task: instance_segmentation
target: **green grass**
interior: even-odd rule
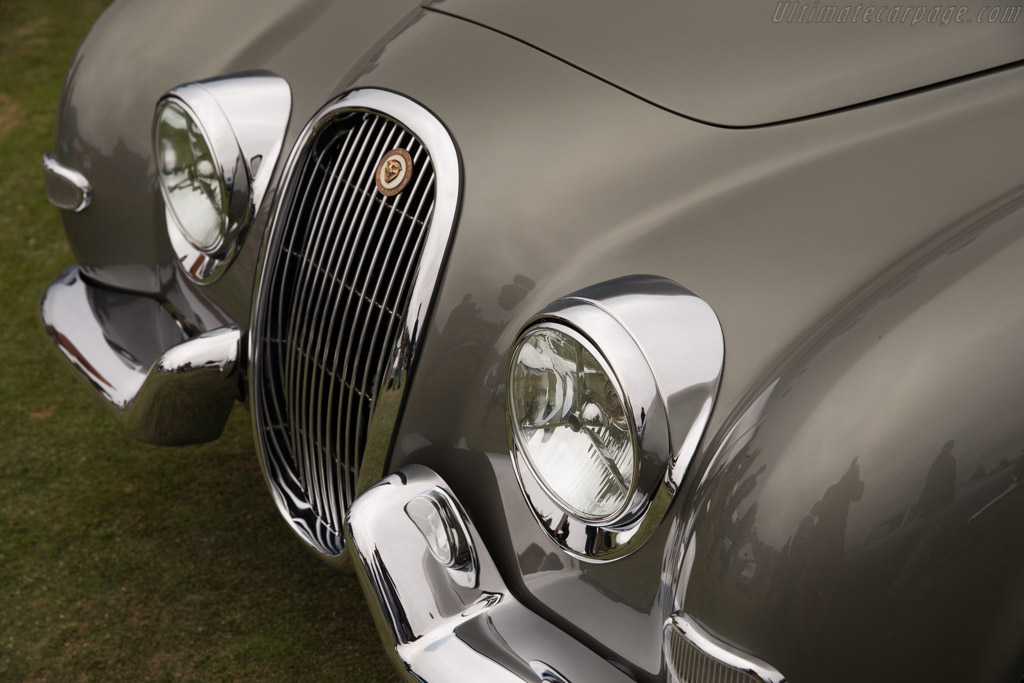
[[[383,681],[393,679],[355,577],[328,569],[304,550],[278,515],[259,472],[245,411],[237,408],[222,439],[208,445],[166,450],[139,444],[122,434],[85,384],[77,380],[46,340],[37,312],[39,297],[51,278],[72,261],[57,211],[45,201],[39,166],[40,155],[52,147],[52,125],[64,72],[89,25],[107,4],[104,0],[0,0],[0,387],[0,680],[214,679]]]

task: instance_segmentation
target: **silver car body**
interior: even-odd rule
[[[643,9],[609,1],[582,7],[532,1],[499,6],[470,0],[425,3],[225,2],[118,2],[99,20],[70,67],[58,118],[53,161],[87,179],[91,200],[65,202],[64,224],[78,264],[50,287],[43,304],[47,328],[66,357],[95,385],[129,428],[150,441],[181,442],[214,438],[236,397],[250,402],[253,314],[292,150],[319,111],[351,93],[391,93],[428,111],[454,142],[458,175],[450,241],[442,244],[412,368],[382,456],[362,470],[358,497],[345,521],[347,542],[387,647],[400,671],[415,679],[608,680],[1021,680],[1024,554],[1017,548],[1024,503],[1018,484],[1024,448],[1024,297],[1024,26],[1012,9],[975,6],[889,22],[889,7],[853,22],[800,13],[802,4],[656,3]],[[505,380],[510,350],[525,324],[568,294],[639,274],[666,278],[699,297],[717,316],[726,353],[713,403],[648,538],[621,557],[597,558],[566,551],[538,521],[520,487],[506,432]],[[262,169],[267,191],[224,272],[198,284],[184,272],[170,239],[151,149],[153,109],[163,94],[186,83],[255,73],[284,79],[291,105],[276,162]],[[441,566],[404,510],[414,497],[431,491],[466,553],[460,565]],[[687,331],[656,317],[671,348],[685,349]]]

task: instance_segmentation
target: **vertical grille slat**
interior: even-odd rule
[[[311,414],[312,391],[318,391],[311,385],[326,374],[333,375],[335,370],[324,365],[322,371],[317,373],[318,354],[313,341],[321,334],[324,324],[324,317],[321,312],[338,290],[336,279],[319,277],[313,284],[316,289],[315,304],[312,292],[303,293],[302,300],[305,307],[302,316],[306,326],[301,341],[306,357],[302,381],[296,385],[294,403],[297,407],[295,419],[306,427],[307,434],[303,446],[307,455],[318,467],[318,485],[315,489],[319,505],[318,512],[325,517],[332,528],[338,529],[340,522],[335,455],[323,447],[326,441]],[[385,127],[381,121],[364,119],[351,155],[342,150],[339,158],[345,161],[331,191],[331,197],[316,228],[317,237],[320,244],[316,253],[311,255],[310,262],[319,273],[332,273],[340,241],[349,239],[348,218],[353,203],[348,178],[368,173],[372,150],[379,146]],[[327,236],[325,228],[330,226],[342,227]],[[313,333],[314,323],[318,332]]]
[[[382,301],[384,305],[381,315],[375,317],[373,330],[368,341],[369,348],[375,347],[382,322],[387,319],[386,329],[390,330],[397,316],[393,313],[389,313],[387,306],[391,299],[391,292],[395,277],[387,279],[388,273],[395,274],[390,268],[396,243],[402,242],[396,257],[400,260],[405,254],[405,249],[415,228],[406,211],[399,210],[400,201],[393,202],[386,221],[386,225],[394,225],[394,229],[390,230],[391,238],[383,255],[383,261],[378,269],[374,284],[374,290],[370,298]],[[429,170],[429,165],[424,165],[422,145],[410,145],[413,150],[412,155],[414,166],[419,165],[423,170],[415,179],[405,198],[404,205],[406,209],[418,191]],[[368,387],[367,381],[374,369],[368,362],[363,367],[362,377],[359,382],[360,391],[365,392]],[[361,410],[356,421],[355,441],[360,441]],[[361,330],[358,345],[363,345],[369,325]],[[383,296],[378,296],[386,278],[387,282]]]
[[[353,187],[348,179],[353,174],[366,174],[369,154],[378,143],[370,140],[381,133],[377,128],[378,120],[364,119],[364,127],[368,126],[366,139],[361,139],[356,153],[346,159],[347,168],[344,177],[339,178],[340,199],[334,207],[330,223],[348,227],[353,205]],[[335,230],[332,237],[325,272],[330,279],[326,287],[322,286],[313,311],[319,323],[316,334],[316,345],[321,345],[324,333],[325,317],[321,312],[338,293],[343,284],[333,273],[339,256],[339,250],[343,250],[351,236],[347,229]],[[322,436],[322,449],[327,453],[324,459],[326,470],[324,484],[329,490],[331,524],[336,528],[341,521],[340,508],[342,501],[338,488],[339,478],[337,449],[333,447],[330,431]],[[317,378],[322,380],[326,373],[333,381],[337,369],[328,369]],[[315,359],[319,357],[315,348],[312,352]],[[334,326],[333,318],[329,325]],[[309,398],[309,391],[304,394]]]
[[[371,270],[376,251],[367,264],[366,259],[371,247],[371,242],[368,238],[362,243],[362,248],[356,268],[355,275],[359,282],[361,296],[355,298],[355,284],[346,302],[344,318],[348,317],[349,308],[354,298],[356,306],[352,315],[359,320],[358,327],[365,329],[368,315],[361,315],[365,298],[370,295],[367,290],[369,270]],[[358,360],[358,353],[354,358],[352,354],[354,343],[358,340],[354,323],[352,332],[345,344],[345,354],[341,362],[343,381],[355,383],[353,366]],[[350,428],[350,424],[348,419],[343,433],[352,436],[347,440],[345,454],[345,471],[346,477],[354,471],[354,464],[357,453],[361,449],[358,441]],[[367,214],[374,213],[374,223],[379,224],[381,215],[386,204],[371,202],[367,209]],[[346,406],[345,414],[350,417],[353,412],[359,412],[364,405],[371,401],[356,401]],[[340,356],[341,345],[335,346],[333,362],[336,366]],[[383,238],[376,241],[376,250],[383,241]],[[397,202],[399,198],[392,198],[392,205]],[[403,138],[399,137],[395,142],[401,143]],[[371,307],[366,313],[374,313]],[[385,223],[382,232],[389,226]],[[363,272],[365,263],[368,272]],[[353,250],[352,259],[356,255]]]
[[[293,232],[293,247],[291,253],[298,258],[296,279],[300,302],[307,297],[303,296],[311,283],[310,271],[312,264],[310,253],[318,248],[320,237],[317,227],[321,224],[325,202],[337,183],[337,168],[345,156],[340,154],[333,162],[331,173],[321,174],[318,188],[314,195],[314,201],[307,218],[301,211],[298,218],[309,222],[313,225],[312,239],[307,239],[305,243],[295,246],[294,241],[298,235],[298,231]],[[298,306],[292,306],[285,338],[290,339],[287,370],[285,374],[285,385],[289,388],[287,405],[294,406],[298,394],[297,377],[302,354],[301,332],[296,329],[305,316],[298,315]],[[300,446],[307,436],[300,422],[298,427],[291,432],[291,451],[299,457],[294,458],[302,486],[308,490],[314,465],[311,458],[311,449]],[[317,510],[322,509],[322,503],[315,487],[310,504]],[[317,163],[317,168],[323,168],[324,151]],[[350,134],[345,136],[347,143],[354,137]],[[291,421],[296,422],[294,414],[289,414]]]
[[[320,552],[333,557],[344,549],[342,525],[354,495],[381,379],[404,327],[403,319],[430,224],[436,187],[433,164],[424,144],[398,121],[369,110],[342,110],[318,124],[304,144],[269,239],[253,323],[253,343],[260,353],[253,358],[253,403],[261,456],[278,503],[297,531]],[[375,174],[383,156],[396,147],[410,152],[414,176],[399,194],[387,198],[376,190]]]
[[[401,272],[396,268],[387,284],[383,300],[388,301],[397,280],[398,286],[396,297],[400,299],[406,294],[406,285],[410,282],[412,258],[404,258],[411,238],[415,235],[412,253],[418,253],[421,246],[424,232],[415,230],[424,202],[432,193],[434,185],[433,175],[426,172],[430,170],[429,159],[424,160],[424,173],[416,179],[416,184],[412,189],[406,202],[406,208],[416,197],[423,177],[428,179],[419,198],[416,210],[411,214],[406,214],[407,228],[404,232],[404,238],[398,256],[398,264],[405,263],[405,270]],[[389,360],[386,352],[380,355],[376,365],[366,364],[360,387],[360,391],[367,391],[369,381],[376,381],[383,373],[384,364]],[[401,321],[400,316],[393,315],[388,317],[383,338],[389,340]],[[355,438],[357,442],[364,436],[361,432],[365,422],[361,413],[356,417]],[[379,317],[369,344],[375,347],[382,318]],[[422,224],[429,224],[428,220],[422,220]],[[396,239],[399,235],[397,229],[394,234]],[[414,161],[419,158],[419,153],[414,157]],[[385,277],[385,273],[381,272],[381,278]],[[393,277],[396,272],[400,277]]]
[[[327,258],[323,259],[323,253],[317,254],[317,261],[326,261],[325,266],[328,272],[334,272],[338,262],[350,241],[354,245],[359,235],[353,235],[351,216],[358,216],[365,205],[365,197],[352,191],[349,178],[339,177],[337,187],[340,191],[338,203],[334,209],[330,223],[342,228],[334,232]],[[308,340],[304,337],[303,342],[307,355],[307,364],[295,400],[299,414],[296,418],[310,431],[304,446],[310,458],[316,458],[322,462],[336,463],[335,454],[321,452],[313,437],[318,427],[311,418],[311,412],[314,387],[325,373],[313,374],[316,353],[311,336]],[[369,176],[373,171],[373,151],[386,146],[381,139],[388,133],[389,126],[382,120],[375,118],[352,161],[351,174],[354,178]],[[325,297],[324,308],[344,294],[344,287],[339,288],[338,282],[345,283],[347,272],[343,272],[337,279],[331,278],[325,283],[321,283],[317,306],[303,315],[309,325],[317,321],[322,329],[325,319],[320,303]],[[332,476],[329,481],[323,481],[315,492],[321,496],[334,497],[324,489],[334,489],[337,485],[337,478]],[[341,515],[335,508],[328,516],[328,524],[336,524]],[[337,375],[336,365],[326,365],[332,378]],[[336,317],[332,314],[327,324],[334,327]],[[336,219],[342,206],[346,207],[340,221]],[[340,531],[335,525],[332,530]],[[323,515],[323,507],[318,511]]]
[[[355,215],[359,216],[358,228],[354,229],[351,247],[347,250],[347,256],[340,280],[349,286],[348,290],[335,299],[330,320],[335,320],[340,308],[341,313],[340,322],[349,332],[345,341],[338,339],[333,346],[333,353],[329,363],[339,374],[339,380],[343,385],[348,382],[348,368],[338,364],[340,350],[343,343],[350,343],[355,332],[354,328],[356,323],[350,319],[349,313],[354,298],[362,299],[362,284],[358,281],[359,265],[354,272],[352,268],[358,248],[369,243],[369,235],[364,235],[369,216],[374,210],[374,202],[370,199],[374,183],[371,176],[367,181],[368,185],[361,190]],[[342,475],[347,483],[350,471],[354,466],[356,445],[346,438],[342,439]],[[351,411],[354,403],[371,400],[367,397],[354,397],[348,393],[339,402],[339,410],[345,412]],[[397,130],[391,129],[386,142],[378,146],[383,151],[390,150]],[[375,163],[369,172],[372,173],[376,167]],[[344,298],[344,306],[342,309],[342,298]]]
[[[280,344],[273,344],[271,340],[284,338],[284,331],[280,325],[280,321],[267,321],[276,324],[266,331],[266,338],[262,341],[264,358],[271,367],[282,367],[284,350]],[[287,222],[294,222],[295,215],[299,213],[301,205],[310,194],[312,171],[317,162],[311,156],[305,163],[299,179],[299,186],[305,188],[302,201],[289,210]],[[288,482],[288,488],[294,488],[301,479],[295,467],[290,467],[288,462],[273,462],[276,476]],[[298,236],[293,232],[282,246],[282,252],[288,256],[283,260],[282,269],[284,278],[288,276],[288,272],[293,265],[294,244]],[[284,414],[283,406],[277,393],[268,393],[264,399],[271,402],[269,409],[272,414],[279,416]],[[278,431],[271,435],[270,448],[276,452],[289,452],[278,439],[287,436]],[[279,310],[284,306],[283,300],[273,301],[273,307]],[[283,292],[277,295],[283,296]]]
[[[299,456],[291,458],[302,487],[308,486],[310,464],[308,458],[303,457],[303,451],[296,448],[296,441],[301,435],[299,430],[293,430],[290,436],[291,445],[290,452]],[[317,207],[321,205],[324,187],[329,185],[330,178],[321,174],[317,189],[309,199],[304,199],[303,205],[295,218],[295,222],[307,220],[309,215],[316,215]],[[304,259],[307,248],[305,244],[294,242],[300,237],[296,234],[292,236],[293,240],[290,251],[292,257],[291,261],[296,271],[296,278],[300,283],[308,279],[308,265]],[[285,379],[286,385],[292,386],[297,369],[297,346],[293,343],[285,347],[286,354],[284,360],[287,364]],[[294,339],[296,319],[291,315],[284,330],[285,339]],[[290,399],[285,399],[285,406],[290,405]],[[319,160],[316,166],[320,165]]]

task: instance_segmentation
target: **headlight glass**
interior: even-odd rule
[[[587,521],[609,520],[626,509],[633,492],[637,462],[635,432],[623,393],[613,373],[599,357],[601,352],[563,326],[542,324],[525,331],[514,348],[509,381],[510,416],[513,435],[525,461],[551,496],[571,514]]]
[[[155,132],[155,148],[158,176],[162,185],[167,203],[185,237],[197,248],[203,251],[213,251],[219,247],[223,239],[226,222],[225,200],[226,192],[217,162],[199,124],[184,107],[172,99],[162,101],[156,115]]]

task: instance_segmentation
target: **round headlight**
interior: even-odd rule
[[[170,97],[161,102],[156,113],[154,131],[154,141],[158,176],[166,202],[181,231],[192,245],[204,252],[214,252],[223,245],[227,228],[227,206],[228,192],[221,173],[221,167],[201,126],[186,108]]]
[[[550,539],[569,555],[588,562],[614,561],[635,551],[651,538],[666,516],[695,454],[715,401],[724,360],[724,339],[717,317],[705,301],[673,281],[652,275],[635,275],[598,283],[556,299],[525,322],[511,347],[506,378],[506,426],[512,465],[527,505]]]
[[[523,333],[513,350],[508,389],[512,433],[524,460],[543,487],[570,514],[587,521],[608,521],[625,511],[634,491],[637,466],[636,430],[619,383],[598,350],[574,330],[562,325],[543,323]]]
[[[193,281],[204,284],[215,281],[239,252],[242,240],[265,196],[281,147],[291,110],[291,90],[284,79],[263,73],[248,73],[180,85],[167,92],[156,104],[152,132],[153,154],[164,203],[167,234],[181,271]]]

